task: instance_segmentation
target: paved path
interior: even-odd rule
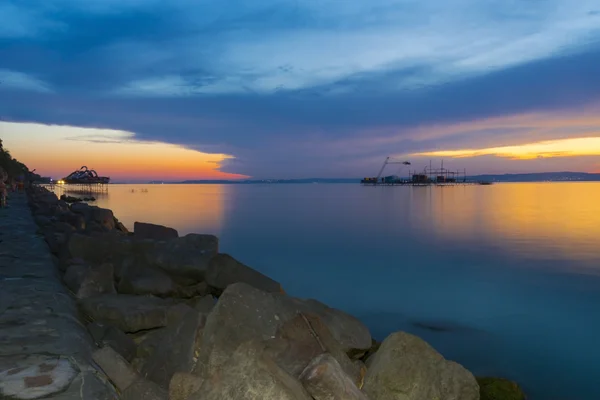
[[[95,400],[113,399],[115,395],[103,381],[103,377],[91,364],[91,353],[94,346],[84,326],[79,320],[75,300],[65,288],[43,237],[36,233],[37,229],[24,194],[11,194],[8,208],[0,210],[0,398],[30,399],[43,398],[68,400],[75,399]]]

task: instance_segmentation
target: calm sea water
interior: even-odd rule
[[[357,185],[112,185],[107,195],[99,196],[98,205],[109,208],[130,229],[136,220],[173,226],[181,233],[212,233],[221,237],[221,250],[281,282],[288,293],[303,297],[313,297],[362,318],[379,340],[395,330],[405,330],[423,337],[444,355],[464,365],[476,374],[502,376],[518,381],[534,400],[596,400],[600,398],[600,197],[600,183],[532,183],[463,187],[364,187]]]

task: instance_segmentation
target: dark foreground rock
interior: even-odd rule
[[[168,390],[171,379],[176,372],[191,372],[195,365],[197,359],[198,347],[199,342],[198,338],[201,333],[205,323],[205,317],[189,306],[181,305],[185,308],[182,316],[169,323],[166,329],[162,334],[162,337],[151,357],[146,361],[141,371],[142,375],[155,383]]]
[[[84,313],[93,320],[112,325],[120,329],[125,332],[134,332],[166,326],[168,311],[171,303],[156,297],[150,296],[137,296],[129,295],[112,294],[98,296],[81,300],[80,304]]]
[[[114,286],[114,272],[113,265],[108,263],[96,266],[92,266],[84,263],[70,265],[66,271],[63,279],[68,288],[74,293],[76,298],[82,299],[103,294],[111,294],[116,293]]]
[[[274,339],[266,342],[272,358],[287,372],[297,379],[313,359],[324,353],[328,353],[334,359],[354,384],[361,385],[366,371],[348,357],[323,321],[317,316],[313,314],[298,313],[295,317],[286,322],[277,329]]]
[[[122,356],[126,361],[131,362],[136,354],[136,345],[133,339],[117,328],[113,326],[101,323],[95,322],[88,324],[87,328],[95,342],[100,347],[104,347],[109,346]]]
[[[143,239],[164,240],[168,240],[178,238],[179,236],[178,232],[175,229],[159,225],[149,223],[135,222],[134,225],[134,234],[136,238]]]
[[[325,353],[313,359],[300,376],[300,380],[315,400],[367,400],[366,396],[362,393],[352,380],[344,371],[336,359],[331,354]]]
[[[250,341],[241,345],[234,351],[229,359],[223,364],[221,369],[215,369],[207,370],[208,374],[199,391],[191,395],[187,400],[214,400],[233,399],[256,400],[313,400],[310,395],[299,381],[288,374],[275,363],[265,352],[265,346],[259,341]]]
[[[264,292],[244,283],[235,283],[226,289],[208,318],[203,332],[201,346],[202,350],[198,367],[211,370],[224,364],[235,349],[244,342],[255,339],[265,340],[274,338],[278,330],[284,323],[297,317],[299,311],[304,311],[310,313],[314,310],[316,315],[320,316],[319,311],[329,317],[331,313],[330,309],[322,309],[318,303],[306,302],[283,295]],[[349,343],[364,342],[363,346],[367,349],[371,346],[371,339],[368,329],[348,315],[345,319],[341,311],[335,310],[332,317],[323,320],[344,351]],[[334,332],[340,332],[341,325],[353,330],[345,332],[342,337],[336,337]],[[348,337],[359,340],[346,340]]]
[[[479,387],[473,375],[459,364],[446,360],[436,351],[423,340],[415,336],[403,332],[399,332],[391,335],[386,338],[377,352],[368,360],[367,365],[368,370],[365,379],[363,390],[371,399],[382,400],[418,400],[433,399],[464,400],[479,400]]]
[[[476,378],[480,388],[480,400],[524,400],[527,398],[517,383],[501,378],[487,377]]]
[[[189,396],[199,391],[204,381],[203,379],[197,376],[190,373],[178,372],[173,375],[169,387],[169,400],[188,400]]]
[[[210,259],[218,253],[218,238],[213,235],[188,234],[188,235],[164,242],[160,242],[155,246],[150,255],[153,264],[161,268],[171,275],[190,278],[198,282],[204,280]]]
[[[209,264],[205,279],[208,284],[216,290],[216,295],[220,295],[225,288],[233,283],[242,282],[250,285],[266,292],[281,293],[282,291],[281,285],[277,282],[259,272],[236,260],[228,254],[218,254],[211,258]]]

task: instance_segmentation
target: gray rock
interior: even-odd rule
[[[93,209],[92,210],[92,221],[96,222],[100,225],[107,230],[111,230],[115,229],[115,225],[114,216],[112,210],[100,208],[93,206],[89,208]]]
[[[161,296],[168,296],[173,294],[177,288],[170,276],[160,269],[141,265],[138,263],[131,263],[133,264],[121,269],[119,283],[117,288],[119,293],[128,294],[146,295],[147,294]]]
[[[139,238],[145,239],[162,240],[168,240],[178,238],[179,236],[178,232],[175,229],[159,225],[149,223],[135,222],[134,225],[134,235]]]
[[[137,373],[125,359],[114,350],[108,346],[97,350],[92,355],[93,359],[104,372],[111,381],[121,392],[125,390],[140,378]]]
[[[366,369],[350,360],[340,345],[335,339],[328,328],[319,317],[315,315],[302,313],[287,321],[278,328],[274,340],[267,342],[271,357],[285,370],[291,375],[297,378],[313,359],[326,352],[336,359],[343,370],[356,385],[361,385]]]
[[[213,288],[217,290],[215,294],[220,295],[225,288],[229,285],[238,282],[243,282],[255,287],[266,292],[282,293],[281,285],[277,282],[257,271],[236,260],[228,254],[218,254],[210,259],[208,269],[206,273],[206,282]]]
[[[284,323],[297,317],[299,311],[318,315],[331,332],[345,353],[354,344],[364,345],[360,341],[367,341],[366,348],[370,348],[371,342],[369,330],[352,317],[341,312],[324,306],[317,302],[307,302],[280,294],[264,292],[244,283],[235,283],[226,288],[207,320],[203,335],[198,367],[211,369],[216,368],[224,363],[237,346],[248,340],[255,339],[265,340],[273,338]],[[343,326],[352,330],[349,332],[342,332]]]
[[[94,370],[95,371],[86,371],[81,373],[79,378],[81,382],[78,387],[79,397],[76,398],[79,400],[119,400],[119,397],[114,388],[111,384],[106,382],[104,376],[104,380],[99,378],[99,372]]]
[[[73,213],[78,214],[83,216],[86,221],[90,221],[92,218],[93,210],[87,203],[83,203],[79,202],[81,203],[73,203],[70,207],[70,209]]]
[[[151,296],[142,296],[126,295],[109,294],[80,300],[80,304],[84,313],[94,320],[115,326],[125,332],[134,332],[166,326],[167,320],[167,313],[171,303],[167,301]]]
[[[197,311],[202,314],[207,315],[211,312],[214,307],[216,302],[212,295],[208,295],[201,297],[196,297],[189,300],[186,304],[193,308]]]
[[[137,346],[136,355],[132,363],[132,364],[137,371],[142,371],[149,360],[157,350],[163,339],[166,333],[166,328],[161,328],[148,331],[146,331],[141,334],[137,334],[133,339]]]
[[[331,354],[325,353],[313,359],[300,376],[300,381],[315,400],[367,400],[367,398],[359,389],[348,375],[344,371],[336,359]]]
[[[197,376],[190,373],[180,372],[176,372],[173,376],[169,385],[169,400],[188,400],[189,396],[198,391],[202,385],[204,380],[200,377]]]
[[[143,379],[138,379],[125,390],[123,392],[121,396],[121,400],[168,400],[168,392],[160,387],[154,383]]]
[[[203,280],[207,269],[210,258],[218,253],[218,238],[213,235],[208,235],[188,234],[188,235],[164,242],[158,242],[152,252],[150,258],[153,264],[161,268],[171,275],[193,278],[198,282]]]
[[[88,324],[87,328],[95,342],[101,347],[110,346],[126,360],[131,363],[136,354],[136,345],[133,339],[120,330],[113,326],[95,322]]]
[[[178,286],[175,292],[174,296],[180,298],[188,299],[196,297],[202,297],[207,295],[211,292],[206,282],[201,282],[196,284],[187,286]]]
[[[75,230],[82,231],[86,229],[86,220],[84,216],[80,214],[70,211],[59,214],[59,221],[66,223],[73,227]]]
[[[371,399],[384,400],[426,400],[433,399],[458,400],[479,400],[479,387],[473,375],[459,364],[446,360],[436,351],[423,340],[415,336],[402,332],[397,332],[387,337],[379,349],[367,362],[368,370],[365,379],[363,390]]]
[[[115,220],[115,229],[125,234],[129,234],[129,230],[125,227],[125,225],[116,219]]]
[[[122,236],[114,232],[108,232],[106,233],[96,234],[91,236],[79,234],[74,234],[70,237],[68,245],[69,253],[72,258],[80,258],[90,263],[97,264],[105,262],[111,262],[115,265],[122,262],[127,257],[132,255],[132,244]]]
[[[265,354],[264,344],[259,341],[251,340],[238,347],[221,369],[208,371],[209,373],[200,389],[189,397],[188,400],[214,400],[233,399],[256,400],[313,400],[298,380],[290,376]]]
[[[292,299],[295,308],[301,311],[316,314],[325,322],[333,335],[347,353],[355,352],[358,350],[367,350],[371,348],[372,344],[372,340],[369,329],[358,319],[340,310],[332,308],[314,299],[303,300],[297,299]]]
[[[184,303],[173,304],[168,310],[167,313],[167,326],[172,326],[179,323],[184,317],[192,311],[196,311],[191,307]]]
[[[105,264],[93,266],[85,264],[73,264],[69,266],[63,278],[66,285],[75,295],[78,299],[82,299],[95,296],[102,294],[110,294],[115,293],[114,282],[114,274],[112,264],[107,263]]]
[[[45,241],[47,243],[51,253],[58,255],[65,248],[67,241],[67,235],[63,233],[58,232],[51,228],[45,228],[43,231]]]
[[[168,389],[170,381],[176,372],[191,372],[193,369],[197,360],[197,347],[198,343],[197,338],[202,331],[206,318],[188,306],[180,305],[187,308],[187,312],[183,317],[168,324],[161,341],[152,355],[144,365],[141,372],[144,377],[158,384],[163,388]]]

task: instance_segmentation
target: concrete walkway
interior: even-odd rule
[[[42,236],[36,233],[37,229],[24,194],[11,194],[8,208],[0,210],[0,398],[31,399],[42,398],[72,400],[70,399],[100,400],[117,398],[111,386],[107,385],[103,376],[92,365],[91,356],[94,346],[88,332],[80,321],[75,301],[63,285],[49,250]]]

